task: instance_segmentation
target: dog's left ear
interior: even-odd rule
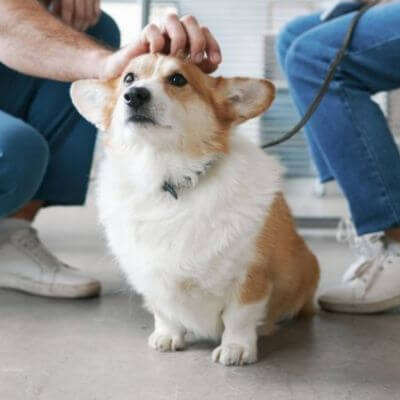
[[[219,84],[223,83],[221,89],[224,98],[233,110],[234,119],[238,124],[259,115],[268,109],[271,105],[275,97],[275,87],[272,82],[262,79],[256,79],[236,77],[237,78],[223,79]]]
[[[112,109],[114,104],[114,89],[111,82],[105,82],[94,79],[88,79],[86,80],[80,80],[75,82],[71,85],[70,94],[74,105],[81,115],[90,122],[94,124],[99,130],[105,130],[108,126],[110,122]]]

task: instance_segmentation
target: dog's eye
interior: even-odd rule
[[[134,74],[130,72],[131,73],[127,73],[124,78],[124,83],[126,84],[130,84],[135,81],[135,76]]]
[[[178,87],[182,87],[186,85],[187,84],[187,80],[186,79],[182,74],[178,73],[174,73],[168,77],[168,82],[173,85]]]

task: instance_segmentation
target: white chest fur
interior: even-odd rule
[[[260,230],[274,196],[279,189],[280,167],[274,159],[267,156],[255,146],[240,138],[234,138],[230,155],[221,160],[201,178],[196,186],[182,191],[177,201],[168,193],[161,190],[165,177],[165,166],[157,155],[142,147],[129,149],[123,154],[107,154],[101,168],[98,185],[98,203],[100,215],[111,248],[131,284],[143,296],[148,307],[160,311],[169,318],[176,320],[188,329],[202,336],[217,337],[221,331],[220,315],[225,305],[244,276],[246,267],[254,257],[255,239]]]

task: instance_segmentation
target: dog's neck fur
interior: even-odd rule
[[[111,149],[110,155],[118,164],[122,162],[127,173],[126,177],[137,187],[145,192],[152,191],[166,192],[176,199],[179,199],[179,194],[186,190],[194,189],[199,182],[213,167],[214,169],[223,156],[219,154],[209,154],[198,157],[191,156],[175,151],[157,149],[146,143],[138,143],[124,150],[123,153],[116,153]]]
[[[169,176],[168,175],[162,186],[162,190],[169,193],[178,201],[178,193],[185,190],[195,187],[198,183],[202,176],[206,175],[209,170],[218,162],[219,157],[216,155],[211,155],[199,160],[186,168],[182,168],[181,171],[177,170]]]

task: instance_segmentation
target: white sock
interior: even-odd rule
[[[31,226],[31,224],[29,221],[17,218],[2,218],[4,219],[0,219],[0,240],[5,238],[11,235],[12,233],[21,229],[27,228]]]
[[[388,247],[393,248],[391,249],[396,249],[398,253],[399,251],[400,253],[400,242],[389,238],[387,240]]]

